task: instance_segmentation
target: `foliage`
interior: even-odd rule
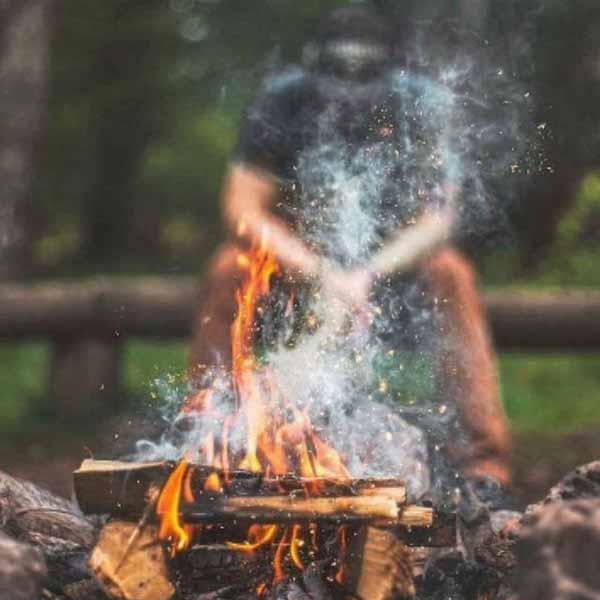
[[[600,425],[600,357],[596,355],[571,355],[567,354],[543,355],[512,354],[501,356],[500,368],[503,396],[507,412],[514,427],[519,430],[555,433],[559,433],[589,428]]]
[[[592,286],[596,287],[600,286],[600,272],[597,259],[600,248],[600,172],[592,172],[583,181],[579,192],[573,205],[566,213],[558,223],[556,240],[548,258],[547,264],[542,273],[542,282],[558,285],[586,287]]]
[[[293,2],[289,0],[242,2],[231,0],[80,0],[63,5],[56,17],[51,62],[51,87],[49,111],[35,186],[36,259],[43,273],[123,270],[123,264],[151,271],[157,258],[161,267],[194,270],[220,238],[218,195],[227,160],[235,143],[237,123],[265,70],[289,61],[299,61],[303,41],[315,31],[315,25],[322,11],[345,2],[341,0]],[[596,82],[578,70],[575,96],[566,85],[556,85],[556,64],[564,75],[571,73],[572,50],[588,56],[597,2],[581,0],[577,12],[554,0],[483,2],[475,10],[470,2],[456,2],[375,0],[394,22],[401,40],[435,19],[444,19],[448,30],[460,29],[477,36],[480,29],[498,47],[515,69],[525,68],[539,83],[536,93],[543,102],[541,114],[550,122],[557,152],[568,142],[577,150],[557,159],[564,164],[571,154],[587,161],[592,147],[589,138],[596,109],[590,104]],[[518,222],[529,229],[516,232],[522,239],[553,213],[539,210]],[[553,178],[546,177],[534,183],[541,188],[553,187]],[[587,59],[577,66],[587,68]],[[571,109],[574,98],[579,109]]]
[[[235,144],[237,124],[264,70],[300,57],[302,41],[313,32],[320,12],[345,0],[260,0],[256,2],[228,0],[79,0],[63,3],[56,17],[51,58],[49,110],[39,155],[39,172],[34,185],[34,254],[41,275],[85,275],[102,271],[130,273],[180,271],[197,272],[220,237],[218,195],[227,160]],[[482,263],[485,284],[536,286],[600,286],[599,248],[600,178],[597,161],[598,86],[595,32],[598,21],[598,0],[578,0],[576,8],[563,0],[509,0],[488,3],[378,0],[398,25],[399,35],[406,35],[406,15],[412,15],[413,23],[443,17],[461,25],[460,6],[490,6],[490,32],[512,44],[511,23],[526,21],[537,11],[527,42],[536,41],[533,54],[522,52],[518,63],[530,58],[540,104],[533,118],[548,122],[554,168],[588,174],[572,207],[560,214],[555,241],[536,275],[522,269],[522,254],[515,240],[532,238],[541,223],[552,216],[554,201],[569,205],[571,194],[557,200],[547,193],[557,180],[547,175],[534,183],[543,191],[542,202],[532,210],[528,190],[523,191],[521,205],[527,215],[503,247]],[[567,430],[600,421],[600,366],[598,357],[513,355],[501,357],[502,385],[509,415],[518,429]],[[48,416],[48,404],[43,394],[49,350],[39,343],[0,347],[1,373],[0,432],[31,425],[31,415]],[[151,401],[154,379],[176,383],[185,363],[183,344],[127,344],[126,377],[127,397]],[[409,397],[428,394],[430,382],[415,364]],[[521,39],[511,55],[521,53]],[[544,148],[538,154],[545,165]]]

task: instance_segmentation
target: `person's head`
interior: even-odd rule
[[[375,10],[362,6],[347,6],[330,11],[322,20],[314,39],[306,45],[305,60],[309,67],[320,74],[334,77],[341,80],[362,82],[378,76],[391,63],[394,53],[394,31],[387,21]]]

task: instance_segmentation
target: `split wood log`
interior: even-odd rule
[[[0,600],[37,600],[40,596],[43,581],[46,575],[46,567],[44,559],[40,551],[28,545],[11,538],[0,532]]]
[[[137,516],[142,514],[147,504],[151,491],[162,487],[175,467],[173,462],[138,463],[134,462],[102,461],[86,459],[74,473],[73,477],[75,496],[83,512],[87,514],[103,514]]]
[[[158,536],[156,527],[148,526],[137,535],[137,524],[123,521],[112,521],[103,528],[99,540],[90,557],[89,566],[95,578],[108,596],[116,600],[169,600],[175,593],[175,589],[170,580],[167,564],[167,558],[164,548],[157,540]],[[133,545],[129,542],[136,536]]]
[[[258,474],[245,471],[237,471],[221,477],[226,494],[239,497],[286,496],[304,496],[306,489],[319,489],[319,497],[362,497],[375,496],[393,498],[399,506],[403,506],[400,517],[393,522],[383,520],[379,525],[391,528],[409,545],[452,546],[456,540],[456,524],[454,515],[438,514],[429,508],[412,506],[404,507],[406,492],[401,481],[393,479],[303,479],[292,475],[272,478],[265,478]],[[175,466],[173,462],[138,463],[129,462],[85,460],[74,474],[74,483],[77,499],[84,512],[94,514],[110,514],[138,518],[147,506],[151,491],[162,487]],[[184,519],[197,522],[216,521],[220,517],[225,521],[232,520],[231,515],[214,513],[215,506],[211,507],[212,512],[200,510],[190,505]],[[194,466],[193,489],[202,490],[207,477],[216,471],[212,467]],[[276,523],[289,521],[283,514],[273,514],[268,517]],[[266,517],[257,517],[263,523]]]
[[[412,558],[410,550],[390,531],[371,526],[361,529],[351,542],[344,564],[344,588],[352,592],[357,597],[372,600],[391,600],[395,598],[413,598],[415,593]]]
[[[72,503],[51,493],[43,488],[0,472],[0,529],[11,537],[29,544],[40,551],[46,560],[48,573],[45,585],[51,589],[62,590],[64,585],[84,579],[89,576],[84,564],[96,538],[96,525],[84,517]]]
[[[318,498],[300,498],[291,496],[225,497],[206,504],[206,512],[202,512],[202,503],[195,504],[190,513],[183,507],[182,516],[185,522],[215,522],[246,519],[259,523],[278,523],[325,522],[343,523],[350,522],[364,522],[384,519],[397,520],[400,512],[396,500],[383,496],[363,496]]]
[[[83,461],[79,469],[74,472],[74,486],[77,499],[85,514],[104,514],[136,516],[142,513],[147,503],[150,491],[162,487],[176,466],[174,462],[135,463],[112,461],[98,461],[89,459]],[[402,481],[395,479],[375,479],[371,478],[347,479],[300,478],[292,475],[272,478],[265,478],[259,474],[243,471],[228,472],[227,476],[210,467],[190,465],[194,472],[192,487],[199,492],[203,490],[207,477],[216,472],[223,483],[225,494],[232,496],[285,496],[296,493],[304,494],[307,489],[318,490],[318,497],[339,496],[386,496],[401,504],[406,503],[406,489]]]
[[[277,497],[259,496],[257,497],[226,497],[206,504],[200,503],[181,506],[181,518],[187,524],[213,524],[233,521],[238,522],[248,521],[254,523],[274,524],[285,523],[309,523],[362,524],[375,522],[384,526],[425,527],[431,527],[433,523],[433,508],[411,506],[399,508],[395,500],[382,496],[364,496],[317,498],[299,498],[291,496]]]

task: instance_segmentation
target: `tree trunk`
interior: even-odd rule
[[[49,45],[51,26],[50,21],[52,0],[4,0],[0,5],[0,113],[3,117],[0,123],[0,208],[0,278],[22,277],[30,267],[31,186],[35,170],[35,154],[41,124],[46,108]]]
[[[120,2],[104,3],[99,10],[100,26],[112,32],[110,36],[101,38],[94,51],[93,76],[99,92],[92,98],[93,130],[95,153],[92,180],[84,215],[84,253],[86,257],[99,263],[121,257],[135,245],[134,215],[145,210],[144,202],[135,207],[136,179],[142,158],[155,129],[157,64],[163,57],[154,40],[139,25],[140,19],[151,19],[154,11],[163,11],[162,3],[156,0],[144,2],[144,9],[140,10],[135,3]],[[144,253],[152,251],[151,242],[158,242],[157,236],[145,240]],[[157,12],[157,20],[163,17]]]
[[[93,416],[112,414],[117,409],[120,393],[120,381],[122,354],[122,345],[119,339],[114,337],[87,337],[76,339],[71,338],[56,340],[53,346],[50,377],[50,392],[54,405],[60,417],[68,421],[81,421]]]

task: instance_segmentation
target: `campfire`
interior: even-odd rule
[[[229,378],[218,377],[188,397],[182,410],[191,423],[211,424],[177,463],[138,464],[86,461],[75,474],[76,495],[84,512],[113,515],[114,519],[106,526],[91,559],[93,571],[107,593],[116,598],[168,600],[177,589],[209,592],[235,582],[256,597],[267,597],[283,586],[304,587],[308,597],[357,597],[371,600],[413,595],[411,558],[404,544],[452,545],[452,521],[435,514],[431,506],[408,505],[405,483],[397,478],[353,478],[342,455],[314,428],[307,408],[299,407],[279,389],[268,364],[255,356],[254,345],[261,304],[270,290],[272,278],[279,268],[264,241],[237,258],[247,277],[237,295],[238,312],[232,327],[232,368]],[[226,557],[227,567],[206,578],[210,571],[205,564],[200,577],[190,565],[199,554]],[[220,399],[226,392],[234,407],[224,414]],[[311,591],[306,575],[321,592]]]

